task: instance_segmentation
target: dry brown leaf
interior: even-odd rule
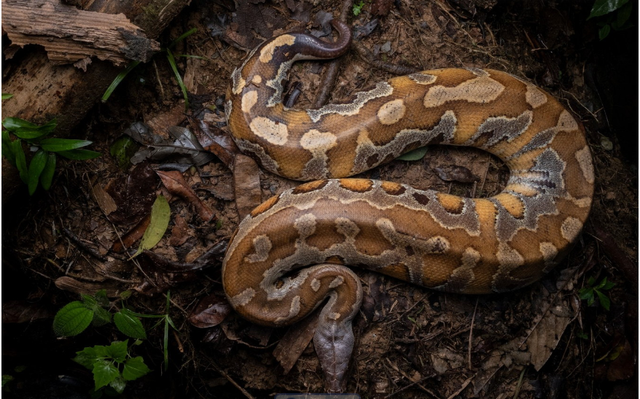
[[[295,364],[302,353],[307,347],[313,338],[319,319],[317,313],[307,317],[297,324],[290,327],[273,351],[273,355],[283,368],[286,375]]]
[[[527,340],[528,351],[531,353],[531,363],[538,372],[547,361],[558,344],[566,328],[573,319],[573,313],[569,301],[563,300],[557,304],[552,306],[535,328]]]
[[[195,207],[196,211],[201,218],[207,222],[212,220],[215,216],[214,211],[200,199],[197,195],[188,185],[181,173],[176,171],[158,171],[156,172],[169,192],[182,198],[190,203]]]
[[[189,318],[189,322],[197,328],[208,328],[216,326],[222,322],[232,310],[231,306],[226,299],[215,294],[211,294],[200,301]]]
[[[68,276],[62,276],[55,280],[55,286],[59,289],[76,293],[81,294],[93,295],[100,290],[105,289],[108,297],[113,298],[118,297],[122,290],[121,284],[116,282],[100,283],[93,283],[80,281]]]
[[[170,245],[175,246],[180,246],[184,244],[188,240],[191,235],[190,230],[184,218],[178,213],[174,218],[174,225],[171,231]]]
[[[113,244],[112,249],[114,252],[119,253],[123,252],[125,248],[129,248],[143,236],[151,220],[150,214],[143,219],[133,228],[122,237],[120,241],[117,241]]]
[[[237,210],[241,220],[262,202],[260,183],[259,167],[253,159],[247,156],[239,154],[235,159],[234,176],[235,194]]]
[[[105,215],[109,216],[108,215],[117,210],[117,206],[113,198],[103,189],[101,185],[97,183],[92,188],[92,192],[96,201],[98,205]]]
[[[452,181],[464,183],[472,183],[481,179],[476,176],[467,168],[462,166],[456,165],[444,165],[439,167],[434,168],[434,170],[437,174],[439,178],[445,181],[450,182]]]

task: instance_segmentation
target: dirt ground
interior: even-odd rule
[[[228,310],[220,281],[220,264],[224,247],[239,221],[237,208],[255,203],[256,192],[263,200],[299,183],[259,171],[259,187],[251,173],[234,175],[220,156],[200,166],[187,168],[177,185],[194,191],[199,199],[180,196],[154,173],[176,160],[145,158],[142,163],[121,165],[109,152],[135,121],[147,124],[154,136],[168,138],[168,127],[177,125],[196,130],[204,124],[213,133],[225,132],[223,98],[232,73],[254,45],[281,32],[307,30],[330,39],[331,32],[326,30],[327,14],[340,15],[339,1],[295,0],[193,1],[161,38],[165,45],[194,27],[197,32],[175,46],[179,69],[189,93],[190,106],[186,113],[183,97],[164,54],[133,71],[106,104],[98,104],[70,137],[91,139],[102,157],[85,162],[61,162],[52,189],[29,198],[25,192],[3,201],[3,374],[13,377],[3,388],[6,397],[86,397],[93,383],[91,373],[69,359],[85,347],[126,339],[112,324],[91,328],[75,338],[57,339],[51,327],[54,312],[83,293],[106,289],[113,310],[123,306],[143,314],[164,314],[167,292],[171,299],[169,313],[177,328],[169,332],[168,371],[164,371],[162,327],[153,328],[154,320],[144,320],[149,338],[134,349],[154,371],[128,384],[123,397],[212,398],[271,397],[278,392],[322,392],[322,376],[312,343],[302,348],[300,358],[289,352],[290,338],[305,335],[305,326],[277,329],[253,326]],[[530,80],[559,98],[585,125],[597,176],[592,214],[578,245],[558,268],[540,282],[509,295],[465,296],[435,292],[369,272],[357,271],[365,289],[364,305],[354,324],[356,343],[346,389],[365,398],[637,398],[637,261],[638,257],[637,136],[637,19],[628,30],[614,31],[600,42],[597,25],[606,17],[587,21],[593,2],[466,0],[366,0],[357,16],[351,9],[348,18],[357,42],[341,60],[329,101],[339,101],[393,75],[393,69],[420,70],[457,66],[499,69]],[[492,196],[502,189],[509,175],[499,160],[480,151],[435,146],[418,161],[395,161],[363,175],[469,196]],[[125,241],[147,215],[158,192],[169,198],[172,218],[166,235],[152,251],[161,259],[145,254],[131,262],[118,244],[135,249],[140,243]],[[312,107],[329,62],[307,62],[294,65],[288,85],[302,91],[295,107]],[[601,293],[611,299],[608,311],[600,298],[590,305],[579,297],[592,278],[598,283],[605,278],[616,286]],[[434,171],[452,166],[465,166],[475,182],[444,182]],[[202,217],[202,208],[215,214],[211,223]],[[281,360],[296,363],[285,373]],[[208,306],[221,310],[210,315],[202,310]]]

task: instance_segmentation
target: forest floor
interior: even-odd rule
[[[7,397],[86,397],[93,384],[91,372],[71,360],[82,348],[127,339],[113,324],[93,326],[74,338],[56,338],[51,327],[54,314],[67,303],[104,289],[111,302],[106,307],[111,313],[124,307],[147,315],[169,314],[175,326],[165,339],[164,323],[153,329],[156,319],[143,319],[148,338],[130,351],[144,358],[152,373],[128,383],[123,397],[200,398],[272,397],[276,392],[322,392],[323,378],[312,344],[293,354],[289,338],[304,335],[304,325],[279,330],[254,326],[228,310],[221,283],[220,266],[224,247],[239,222],[238,209],[255,205],[256,198],[266,199],[298,184],[263,171],[234,174],[220,157],[160,179],[156,171],[185,160],[138,152],[134,158],[140,162],[132,166],[115,144],[145,123],[151,140],[169,140],[169,126],[225,133],[224,97],[232,72],[260,41],[288,31],[307,31],[331,41],[326,16],[340,14],[341,1],[279,0],[239,2],[194,0],[163,34],[163,44],[196,27],[197,32],[174,46],[179,68],[189,93],[189,109],[164,54],[134,70],[106,103],[97,105],[70,137],[92,140],[102,157],[88,161],[60,162],[53,187],[30,198],[24,193],[3,201],[3,350],[3,390]],[[511,294],[466,297],[432,291],[370,272],[357,271],[365,289],[364,307],[354,322],[356,343],[346,389],[367,398],[632,398],[637,394],[637,262],[638,256],[637,123],[637,20],[629,30],[613,31],[601,42],[598,27],[608,16],[588,20],[591,2],[374,0],[361,2],[361,10],[350,10],[348,19],[357,42],[341,60],[338,76],[328,101],[340,101],[392,75],[392,69],[423,70],[450,67],[477,67],[503,70],[531,81],[557,97],[584,124],[594,160],[596,184],[592,213],[578,244],[563,263],[540,282]],[[433,146],[420,160],[392,162],[362,175],[468,196],[491,196],[502,190],[509,172],[497,159],[481,151]],[[158,193],[169,199],[172,220],[164,237],[152,251],[129,261],[122,247],[138,248],[137,237]],[[301,91],[296,108],[312,107],[329,62],[305,62],[294,65],[287,85]],[[444,182],[433,171],[462,165],[474,178],[472,183]],[[616,284],[598,295],[591,305],[580,296],[605,279]]]

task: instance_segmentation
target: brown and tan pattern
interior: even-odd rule
[[[359,309],[362,295],[359,280],[347,266],[362,267],[433,289],[472,294],[509,291],[532,283],[558,263],[578,236],[590,210],[594,184],[593,168],[582,125],[552,97],[539,88],[501,71],[472,69],[441,69],[395,78],[358,94],[349,102],[313,110],[286,109],[281,103],[282,81],[294,60],[337,57],[347,50],[348,28],[336,23],[342,40],[330,45],[303,34],[286,34],[261,45],[234,74],[227,105],[228,123],[239,147],[273,173],[297,180],[329,179],[307,183],[270,199],[243,220],[230,243],[223,266],[223,286],[233,307],[245,318],[259,324],[277,326],[295,323],[325,302],[314,343],[324,369],[329,390],[339,390],[353,346],[351,320]],[[503,159],[512,172],[504,192],[490,198],[464,198],[400,184],[362,179],[333,179],[353,175],[389,161],[407,151],[430,143],[479,147]]]

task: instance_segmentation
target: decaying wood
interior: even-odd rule
[[[4,29],[12,43],[12,46],[24,46],[30,44],[40,45],[44,47],[51,62],[58,64],[76,63],[89,57],[96,57],[101,60],[108,60],[117,65],[121,65],[131,60],[147,62],[155,52],[161,50],[158,41],[147,38],[140,28],[129,21],[124,14],[107,14],[99,12],[82,10],[63,4],[58,0],[4,0],[3,5],[2,20]],[[86,69],[87,60],[76,65]]]
[[[71,65],[55,65],[47,59],[46,51],[36,46],[31,46],[19,52],[15,58],[3,63],[3,93],[13,94],[13,98],[2,102],[3,117],[17,117],[37,123],[43,123],[55,117],[58,123],[55,135],[64,138],[76,124],[81,121],[121,70],[108,61],[93,60],[85,73]],[[143,31],[149,39],[156,39],[173,18],[188,4],[190,0],[95,0],[90,2],[85,10],[110,14],[123,14]],[[3,198],[15,192],[16,187],[21,187],[20,180],[15,169],[3,160],[3,190]],[[2,27],[6,29],[7,23]]]

